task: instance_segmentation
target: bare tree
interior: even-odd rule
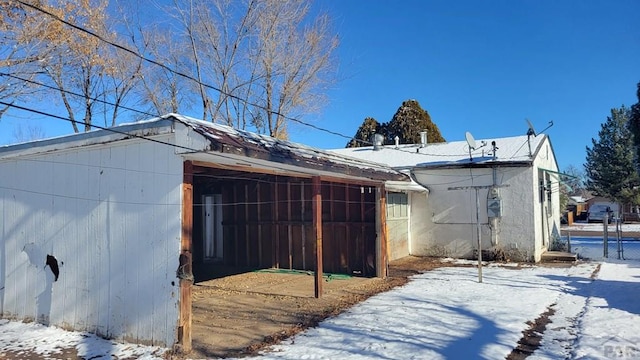
[[[106,90],[104,86],[108,68],[110,64],[106,45],[99,39],[81,31],[66,26],[56,19],[50,18],[49,25],[45,31],[45,36],[51,38],[52,54],[42,65],[44,72],[55,85],[61,100],[66,109],[75,133],[79,132],[78,123],[80,116],[84,125],[84,131],[90,131],[95,109],[96,99],[106,97]],[[100,35],[106,38],[112,37],[106,26],[106,14],[107,0],[99,0],[95,1],[83,0],[81,1],[67,1],[55,7],[50,5],[40,5],[45,9],[59,17]],[[80,93],[82,97],[72,96],[69,92]]]
[[[266,119],[265,129],[271,136],[279,138],[288,138],[288,117],[313,111],[315,106],[322,102],[322,86],[326,75],[332,71],[332,55],[338,44],[337,38],[330,33],[330,23],[327,15],[319,15],[307,26],[305,21],[309,11],[309,3],[295,0],[268,0],[263,2],[257,27],[256,50],[253,54],[253,61],[257,64],[260,77],[259,83],[263,92],[257,95],[263,102],[263,112]]]
[[[188,59],[190,53],[188,48],[184,46],[184,38],[179,36],[182,26],[173,22],[167,22],[161,15],[162,21],[150,22],[143,20],[143,14],[162,12],[166,10],[166,14],[173,14],[168,18],[173,19],[177,4],[163,10],[157,3],[150,6],[149,1],[121,0],[116,0],[121,27],[120,31],[121,37],[129,40],[127,47],[138,55],[136,61],[139,71],[137,81],[131,89],[131,94],[137,101],[137,105],[143,107],[142,113],[153,113],[157,115],[172,113],[186,112],[191,109],[194,97],[194,84],[181,74],[189,74],[191,70]],[[147,59],[152,59],[153,63]]]
[[[188,90],[190,84],[187,79],[177,74],[176,71],[182,72],[186,71],[184,61],[186,55],[184,47],[174,40],[168,32],[158,30],[161,28],[153,26],[138,29],[141,41],[135,43],[139,53],[148,56],[165,65],[165,67],[156,66],[152,64],[142,64],[140,85],[135,89],[140,102],[156,114],[178,113],[191,107],[192,99]]]
[[[115,125],[123,106],[134,101],[158,114],[169,112],[200,112],[203,119],[223,123],[241,128],[251,127],[275,137],[287,138],[289,118],[302,116],[315,110],[322,102],[323,88],[333,71],[333,54],[338,42],[331,31],[327,15],[310,16],[308,3],[301,0],[175,0],[166,11],[170,16],[158,17],[152,23],[122,10],[116,18],[124,21],[117,26],[112,8],[107,10],[109,0],[33,0],[32,7],[13,0],[6,0],[0,5],[5,12],[0,15],[0,31],[15,38],[17,42],[35,50],[31,62],[38,80],[49,93],[54,92],[66,110],[75,132],[82,131],[78,126],[82,121],[87,132],[99,116],[103,116],[105,125]],[[0,96],[16,99],[8,90],[0,88]],[[137,10],[137,2],[120,1],[129,8]],[[136,54],[119,49],[114,43],[134,49]],[[64,20],[92,33],[67,25]],[[15,54],[5,54],[6,60]],[[5,52],[11,48],[0,46]]]
[[[182,2],[175,0],[172,13],[174,17],[180,24],[185,33],[183,38],[186,40],[186,46],[189,50],[188,58],[191,62],[191,66],[195,73],[196,80],[193,84],[200,98],[202,106],[202,117],[204,120],[209,112],[210,101],[208,93],[204,84],[205,78],[204,74],[206,65],[201,59],[201,53],[207,50],[201,44],[205,33],[199,33],[200,28],[203,26],[208,29],[213,29],[212,24],[204,24],[201,20],[202,15],[200,12],[208,13],[208,8],[202,5],[204,3],[191,0],[186,2],[186,8],[181,8]]]
[[[13,134],[14,139],[18,142],[26,142],[45,138],[45,132],[41,126],[37,125],[25,125],[21,123],[14,127]]]
[[[83,131],[88,131],[100,111],[105,118],[105,125],[114,125],[121,106],[139,79],[140,62],[133,61],[132,57],[117,52],[112,46],[103,40],[114,42],[120,41],[113,28],[114,24],[107,14],[108,0],[48,0],[30,2],[31,6],[15,2],[24,16],[23,23],[14,22],[11,30],[20,43],[36,50],[37,76],[34,83],[40,86],[40,91],[56,94],[66,110],[74,131],[80,132],[79,123],[84,123]],[[67,25],[64,21],[91,32],[92,34]],[[103,104],[102,109],[96,104]]]
[[[200,12],[208,16],[202,18],[202,34],[206,35],[204,39],[205,46],[214,51],[208,51],[204,54],[213,65],[215,81],[221,91],[217,92],[217,100],[211,110],[211,121],[218,121],[241,128],[245,128],[247,124],[246,117],[246,106],[241,106],[238,100],[249,100],[256,76],[256,66],[250,63],[249,50],[249,40],[259,16],[258,9],[258,1],[250,0],[243,4],[243,12],[233,7],[234,2],[228,1],[217,1],[212,9],[216,13],[206,12]]]
[[[324,14],[309,20],[309,4],[299,0],[246,0],[241,2],[228,0],[191,0],[187,2],[176,1],[165,11],[173,16],[180,30],[167,40],[177,42],[188,49],[187,57],[183,58],[194,80],[191,87],[187,89],[200,103],[199,107],[204,119],[244,128],[251,126],[257,130],[277,137],[286,138],[288,118],[314,111],[322,101],[323,86],[333,70],[333,55],[338,43],[336,38],[330,34],[329,18]],[[165,93],[172,83],[167,81],[163,86]]]
[[[192,74],[194,80],[187,89],[199,100],[203,119],[224,123],[232,126],[243,127],[243,121],[238,118],[238,108],[233,101],[238,99],[249,100],[238,95],[246,93],[251,87],[250,81],[255,77],[250,71],[248,38],[253,35],[256,20],[259,14],[256,12],[258,1],[254,0],[243,2],[227,0],[191,0],[186,2],[174,0],[173,6],[164,9],[175,21],[177,28],[170,39],[180,44],[184,51],[181,61],[187,64],[188,74]]]
[[[2,79],[0,83],[0,99],[11,104],[24,98],[28,98],[34,94],[35,89],[33,85],[33,81],[38,71],[40,61],[46,57],[48,52],[46,47],[42,45],[42,41],[35,41],[31,40],[39,27],[37,24],[43,20],[30,18],[27,11],[20,3],[13,1],[1,1],[0,6],[0,75]],[[10,107],[6,105],[0,108],[0,118]]]
[[[110,83],[104,85],[104,94],[105,100],[102,104],[112,104],[111,122],[105,122],[105,126],[115,126],[119,115],[119,111],[130,96],[129,96],[141,81],[142,64],[142,60],[128,52],[119,51],[110,57],[110,65],[104,70],[108,76],[103,80]]]

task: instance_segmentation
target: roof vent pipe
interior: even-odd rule
[[[395,148],[398,149],[399,147],[399,136],[396,135],[394,139],[395,141]]]
[[[426,147],[426,146],[428,142],[427,137],[427,131],[426,129],[420,132],[421,146],[422,148]]]
[[[384,138],[384,136],[380,134],[375,134],[372,136],[373,150],[377,151],[381,149],[382,149]]]

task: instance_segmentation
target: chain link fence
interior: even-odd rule
[[[551,244],[551,250],[568,252],[576,254],[579,259],[592,259],[597,260],[601,259],[640,260],[640,239],[637,232],[628,232],[625,234],[624,227],[618,223],[612,231],[603,226],[603,233],[596,236],[572,236],[570,233],[566,235],[556,237]]]

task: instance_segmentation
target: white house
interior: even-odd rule
[[[428,190],[428,200],[424,195],[412,194],[410,204],[417,205],[417,212],[411,206],[409,212],[416,216],[411,219],[410,254],[420,256],[447,256],[465,258],[473,258],[477,256],[478,235],[486,255],[518,261],[540,261],[542,253],[546,251],[554,234],[559,232],[560,223],[558,166],[549,137],[545,135],[525,136],[478,140],[471,152],[467,141],[427,144],[404,144],[382,146],[377,150],[371,147],[334,150],[338,153],[385,164],[402,171],[409,169],[413,180]]]
[[[316,270],[316,296],[321,296],[322,272],[342,272],[385,277],[387,259],[384,227],[385,181],[409,182],[409,177],[385,166],[356,160],[293,143],[171,114],[163,117],[104,130],[15,145],[0,148],[0,318],[40,322],[72,330],[89,331],[108,338],[163,346],[182,345],[186,351],[191,347],[191,289],[194,279],[205,278],[212,267],[266,268],[273,267]]]

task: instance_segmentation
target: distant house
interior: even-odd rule
[[[518,261],[540,261],[542,253],[546,251],[553,236],[559,232],[560,222],[558,165],[548,135],[488,139],[476,142],[476,149],[470,149],[466,141],[428,144],[403,144],[372,147],[332,150],[338,153],[388,165],[400,171],[409,170],[414,181],[428,190],[428,197],[412,192],[410,204],[418,207],[411,220],[410,254],[424,256],[475,257],[478,249],[477,242],[479,233],[483,250],[498,256]]]
[[[316,297],[321,293],[322,271],[385,277],[388,262],[385,223],[385,182],[408,183],[410,177],[383,165],[361,161],[305,146],[173,114],[143,122],[122,125],[115,128],[16,145],[0,147],[0,317],[39,322],[69,329],[92,332],[109,338],[165,346],[180,345],[188,350],[191,345],[191,287],[194,280],[205,279],[213,267],[224,266],[239,269],[265,268],[306,269],[316,272]]]
[[[588,200],[581,196],[570,196],[568,200],[567,207],[567,211],[572,214],[570,219],[573,221],[578,220],[586,220],[587,214],[587,207],[588,209],[587,201]],[[571,223],[569,221],[569,226]]]

